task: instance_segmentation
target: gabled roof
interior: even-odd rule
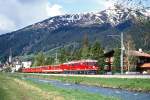
[[[109,51],[108,51],[104,53],[104,56],[107,57],[112,57],[113,56],[115,51],[113,50]]]
[[[132,50],[130,50],[129,53],[129,55],[141,57],[150,57],[150,54],[138,51]]]
[[[150,63],[143,63],[145,64],[141,65],[142,68],[150,68]]]
[[[146,57],[150,58],[150,54],[138,51],[132,50],[130,50],[129,53],[129,55],[133,56],[142,57]],[[115,51],[113,50],[110,51],[103,54],[105,55],[103,56],[108,57],[112,57],[113,56]]]

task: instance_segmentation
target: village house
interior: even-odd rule
[[[136,57],[136,66],[135,64],[136,68],[135,68],[137,72],[144,73],[150,73],[150,54],[143,52],[140,48],[139,51],[133,50],[131,50],[129,51],[129,55],[132,56]],[[105,63],[106,61],[106,69],[105,67],[106,71],[110,72],[111,70],[112,72],[113,66],[114,65],[112,65],[114,60],[114,56],[113,56],[115,51],[113,50],[110,51],[105,53],[104,55],[106,58]],[[124,60],[124,70],[128,71],[126,57],[125,55]]]

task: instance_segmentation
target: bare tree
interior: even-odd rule
[[[125,45],[126,51],[126,59],[128,72],[132,70],[135,70],[136,64],[136,57],[131,55],[130,56],[130,51],[135,50],[135,45],[131,35],[128,34],[126,37]]]

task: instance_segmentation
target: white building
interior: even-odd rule
[[[22,63],[22,67],[25,68],[30,68],[32,64],[32,62],[30,61],[23,61]]]

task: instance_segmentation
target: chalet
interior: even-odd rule
[[[105,53],[104,56],[106,57],[105,62],[106,63],[105,67],[105,71],[111,72],[110,71],[112,70],[112,66],[114,57],[113,58],[114,53],[114,50],[112,50],[110,51]]]
[[[136,62],[137,68],[136,66],[137,70],[137,71],[141,72],[146,71],[150,71],[150,54],[146,53],[145,53],[141,50],[137,51],[130,51],[129,54],[130,55],[137,57],[137,64]]]
[[[129,55],[133,56],[137,58],[136,65],[136,71],[141,72],[141,73],[145,71],[148,72],[150,72],[150,54],[144,52],[140,49],[139,51],[131,50],[129,51]],[[114,57],[113,56],[115,51],[113,50],[110,51],[105,53],[104,55],[106,58],[105,62],[106,60],[107,71],[111,71],[113,67],[112,65],[113,63]],[[125,67],[126,64],[126,61],[124,61],[124,69],[126,69],[126,65]],[[125,57],[124,59],[126,59]]]

